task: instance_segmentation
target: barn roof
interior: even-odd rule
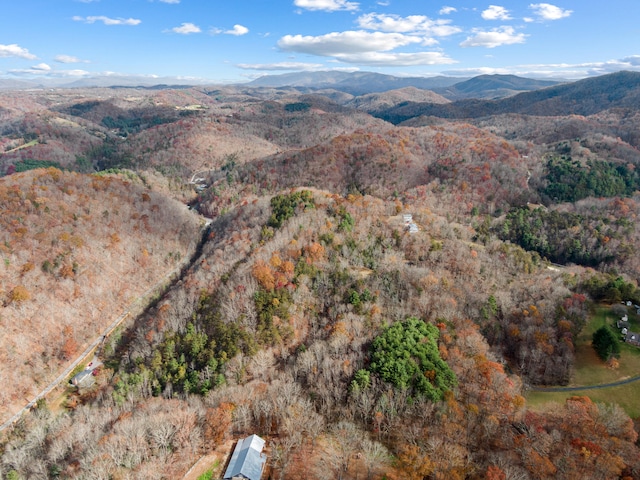
[[[245,478],[249,480],[260,480],[266,457],[261,453],[266,441],[254,434],[238,441],[223,477],[225,480],[235,478]]]

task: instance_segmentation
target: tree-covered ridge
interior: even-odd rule
[[[584,165],[568,156],[551,157],[546,164],[547,173],[545,179],[547,184],[540,192],[554,202],[574,202],[589,197],[605,197],[628,196],[638,189],[640,182],[640,177],[635,169],[626,164],[617,164],[605,161],[589,160]]]
[[[437,341],[439,337],[439,331],[434,325],[428,324],[418,318],[412,317],[403,322],[397,322],[389,326],[373,341],[371,359],[370,370],[379,375],[383,380],[392,384],[401,389],[408,389],[431,400],[436,401],[442,400],[445,392],[451,390],[457,383],[455,375],[448,365],[440,357]]]
[[[287,195],[279,194],[274,196],[271,200],[272,213],[267,224],[269,227],[280,228],[284,222],[293,216],[296,212],[296,208],[312,208],[314,205],[313,198],[311,192],[307,190],[300,190]]]
[[[112,130],[117,130],[121,136],[127,136],[133,133],[136,133],[143,129],[152,127],[175,121],[177,118],[167,118],[157,115],[152,115],[145,117],[138,116],[130,117],[119,116],[115,118],[108,116],[103,117],[101,122],[104,126]],[[187,113],[186,110],[180,113]]]
[[[609,109],[628,108],[638,104],[640,76],[637,72],[626,71],[610,74],[523,93],[498,100],[467,99],[443,105],[428,103],[406,102],[376,113],[376,115],[396,124],[418,116],[429,116],[453,119],[468,119],[508,113],[520,113],[539,116],[568,115],[591,115]]]
[[[49,167],[15,174],[0,179],[0,325],[1,375],[4,387],[0,392],[0,414],[34,395],[58,375],[57,370],[73,359],[144,292],[156,285],[190,256],[200,233],[200,220],[181,204],[146,188],[135,174],[128,179],[113,175],[85,175]]]
[[[502,239],[519,245],[526,250],[538,253],[542,257],[556,263],[573,263],[586,266],[597,267],[615,260],[621,262],[633,253],[634,247],[625,241],[629,220],[625,219],[613,223],[608,216],[593,214],[582,214],[568,211],[550,210],[543,208],[532,209],[523,207],[511,210],[501,222],[497,223],[493,230]]]
[[[255,330],[243,327],[237,322],[225,322],[221,312],[219,296],[201,291],[197,308],[193,314],[193,319],[182,329],[162,331],[163,340],[154,347],[151,355],[146,361],[135,364],[132,369],[133,375],[124,377],[118,386],[122,392],[140,386],[139,376],[148,377],[153,394],[168,396],[175,394],[204,394],[225,382],[224,372],[227,362],[239,354],[250,356],[256,353],[258,346],[266,347],[280,344],[292,334],[288,323],[292,301],[290,289],[300,272],[290,260],[281,260],[279,253],[274,253],[268,262],[256,261],[250,273],[259,286],[253,294],[254,309],[256,321]],[[313,206],[314,200],[312,193],[306,189],[288,194],[275,195],[270,201],[271,213],[266,225],[261,229],[262,242],[274,235],[273,228],[279,228],[295,214]],[[245,286],[237,285],[232,295],[244,296],[249,295]],[[304,264],[306,257],[300,257]]]
[[[564,365],[570,366],[571,336],[578,323],[584,299],[570,297],[564,276],[540,269],[522,248],[494,241],[483,247],[472,242],[473,229],[451,224],[427,209],[414,206],[412,213],[422,230],[413,236],[403,231],[403,203],[356,195],[343,196],[313,190],[314,208],[299,208],[267,237],[263,234],[273,211],[270,195],[254,199],[214,219],[202,254],[181,282],[138,321],[126,353],[114,357],[121,362],[115,385],[101,384],[93,406],[98,414],[80,406],[66,434],[51,424],[46,437],[78,435],[81,416],[94,424],[80,446],[47,440],[41,450],[32,450],[34,442],[14,441],[15,452],[41,453],[27,464],[11,453],[2,458],[7,466],[29,477],[36,467],[55,465],[74,479],[72,456],[92,465],[94,471],[118,475],[133,471],[152,478],[192,465],[199,455],[228,438],[258,432],[270,440],[272,469],[284,478],[353,478],[370,464],[372,476],[395,478],[487,478],[491,475],[534,475],[544,467],[544,478],[553,478],[565,461],[584,469],[581,450],[548,450],[552,437],[570,443],[573,429],[561,426],[572,413],[568,406],[558,410],[557,417],[527,413],[518,376],[505,373],[504,362],[533,383],[552,381]],[[366,369],[371,365],[370,347],[390,323],[404,323],[409,311],[439,328],[427,328],[430,341],[421,333],[411,345],[436,353],[444,363],[421,368],[420,375],[434,386],[439,367],[454,371],[457,385],[448,384],[438,403],[414,386],[398,387]],[[580,439],[612,454],[612,461],[601,467],[607,476],[634,464],[633,436],[626,430],[603,435],[595,425],[587,428]],[[222,363],[215,349],[222,345],[232,324],[259,342],[255,351],[246,348]],[[473,321],[493,326],[493,336],[508,335],[506,356],[496,355],[503,343],[497,340],[493,353]],[[159,403],[175,405],[170,414],[154,421],[148,408]],[[629,422],[618,410],[603,417]],[[259,339],[261,332],[278,332],[281,336]],[[172,383],[162,385],[156,371]],[[533,437],[521,436],[528,430],[539,432]],[[206,310],[199,302],[206,290]],[[167,365],[156,370],[153,362]],[[230,355],[232,347],[220,348]],[[591,421],[582,414],[577,420]]]
[[[255,339],[237,324],[227,324],[222,322],[218,307],[218,302],[212,297],[203,293],[192,322],[188,323],[184,332],[168,332],[162,342],[154,349],[147,367],[140,368],[139,372],[145,376],[149,371],[152,391],[154,395],[172,396],[174,392],[181,394],[205,394],[225,381],[223,375],[225,364],[239,353],[254,354],[257,348]]]

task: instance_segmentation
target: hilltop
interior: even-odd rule
[[[488,99],[509,97],[524,91],[532,91],[547,87],[558,85],[558,81],[529,79],[512,75],[499,75],[480,75],[467,80],[456,83],[448,87],[435,88],[434,91],[451,100],[458,100],[466,98],[484,98]]]

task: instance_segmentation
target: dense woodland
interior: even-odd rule
[[[405,102],[412,90],[365,95],[361,102],[334,93],[231,87],[171,90],[112,89],[6,92],[0,98],[0,254],[0,327],[2,342],[2,414],[7,416],[49,381],[136,298],[184,265],[179,279],[153,298],[147,309],[107,340],[97,385],[56,404],[43,401],[5,433],[0,444],[0,478],[180,478],[204,453],[227,449],[240,436],[256,433],[266,438],[270,478],[368,479],[640,479],[640,452],[633,420],[615,402],[602,404],[581,396],[545,409],[530,409],[525,399],[527,385],[569,385],[573,374],[576,340],[596,302],[640,301],[640,265],[634,248],[640,239],[637,169],[640,165],[637,111],[627,106],[585,107],[591,116],[527,115],[526,102],[540,102],[546,89],[495,101],[495,113],[460,121],[419,115],[397,126],[368,114],[365,107]],[[602,89],[615,84],[619,99],[637,96],[636,83],[623,75],[602,78]],[[553,89],[553,102],[577,98],[578,83]],[[408,233],[402,214],[411,214],[419,232]],[[206,228],[193,210],[212,220]]]

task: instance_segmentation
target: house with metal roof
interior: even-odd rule
[[[262,452],[265,442],[265,440],[255,434],[240,440],[239,440],[234,450],[223,478],[225,480],[260,480],[266,460],[266,456]]]
[[[83,389],[91,387],[95,382],[94,376],[93,374],[93,370],[83,370],[74,376],[70,381],[70,385],[79,389]]]
[[[637,346],[640,346],[640,335],[639,333],[628,330],[625,335],[624,340],[626,343]]]

